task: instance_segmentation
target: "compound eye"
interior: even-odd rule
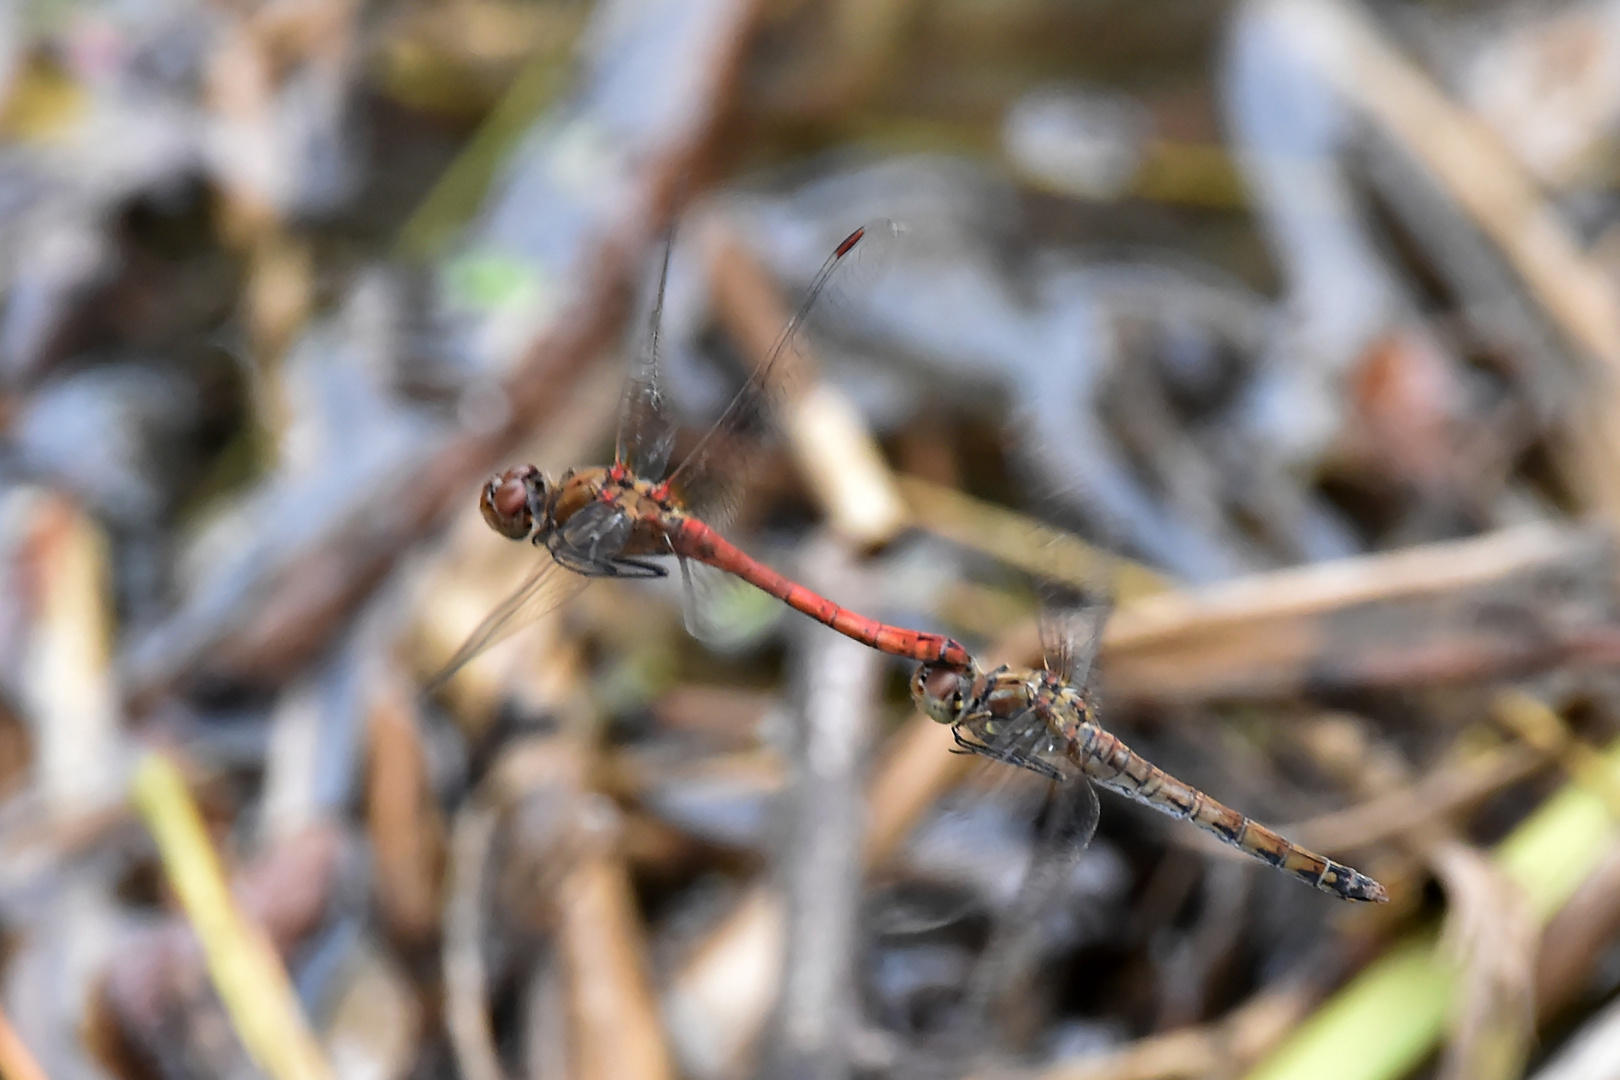
[[[964,688],[965,680],[962,672],[949,667],[922,666],[913,678],[913,694],[927,715],[936,722],[947,724],[955,723],[960,717],[964,699]]]
[[[539,472],[532,466],[520,466],[496,475],[486,483],[480,497],[480,510],[487,524],[498,533],[511,539],[523,539],[529,535],[534,523],[534,514],[531,506],[530,489]],[[543,478],[538,484],[543,493],[544,485]]]
[[[942,667],[931,670],[923,680],[923,690],[932,700],[949,701],[953,704],[959,703],[961,698],[961,679],[959,673],[949,668]]]

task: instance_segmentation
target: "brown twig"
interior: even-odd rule
[[[559,951],[571,1002],[575,1075],[582,1077],[612,1077],[627,1080],[672,1080],[674,1072],[648,970],[644,943],[645,933],[624,862],[615,849],[616,826],[607,825],[616,817],[605,800],[588,802],[594,822],[592,850],[560,883],[557,900],[561,921],[558,932]]]
[[[378,904],[389,927],[406,943],[419,944],[431,938],[439,923],[440,877],[443,860],[443,826],[428,786],[427,765],[412,704],[414,696],[391,680],[381,687],[370,711],[368,731],[370,747],[366,789],[367,820],[376,862]]]
[[[1549,1020],[1577,999],[1620,929],[1620,846],[1616,846],[1543,929],[1534,981],[1538,1016]]]
[[[1539,922],[1521,889],[1480,850],[1448,837],[1425,845],[1425,855],[1446,890],[1449,908],[1443,932],[1443,945],[1464,971],[1439,1072],[1441,1080],[1508,1080],[1520,1076],[1534,1032],[1534,995],[1532,986]]]
[[[566,1012],[566,1054],[530,1045],[530,1059],[566,1069],[571,1075],[623,1077],[627,1080],[671,1080],[673,1070],[647,964],[646,934],[624,859],[620,816],[610,800],[587,790],[589,757],[575,734],[531,737],[509,745],[490,771],[481,789],[486,800],[499,808],[504,827],[503,856],[496,885],[496,910],[519,913],[519,923],[540,930],[549,946],[536,971],[536,991],[547,995],[547,1000],[533,1002],[532,1034],[556,1029],[558,1018],[547,1011]],[[472,973],[469,965],[461,995],[468,1000],[460,1007],[471,1039],[482,1042],[490,1029],[480,990],[475,1030]],[[555,993],[547,989],[546,966],[555,965]]]

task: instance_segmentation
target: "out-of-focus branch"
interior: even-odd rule
[[[835,1080],[850,1074],[850,1033],[858,1018],[854,972],[862,878],[860,843],[865,814],[862,781],[881,691],[882,657],[857,642],[806,628],[803,669],[804,705],[800,723],[794,725],[794,782],[788,801],[790,817],[779,863],[788,910],[785,965],[767,1071],[772,1075]],[[806,571],[814,587],[858,593],[858,572],[838,544],[818,546]]]

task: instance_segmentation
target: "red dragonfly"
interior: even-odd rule
[[[920,664],[910,683],[914,702],[931,719],[951,726],[960,752],[974,753],[1034,772],[1056,782],[1085,785],[1091,782],[1173,817],[1190,822],[1240,850],[1315,887],[1345,900],[1383,902],[1389,899],[1383,885],[1360,872],[1301,847],[1151,764],[1100,725],[1086,683],[1101,630],[1102,609],[1065,600],[1048,601],[1040,625],[1046,665],[1037,671],[1002,666],[984,673],[975,665]],[[1082,844],[1088,839],[1095,816],[1084,822]]]
[[[658,342],[671,245],[666,246],[647,348],[633,368],[621,412],[613,464],[569,471],[553,482],[533,465],[519,465],[492,476],[481,490],[479,506],[486,523],[500,535],[544,548],[550,557],[472,633],[435,680],[437,684],[511,631],[563,603],[597,577],[654,578],[667,576],[668,568],[650,560],[661,555],[677,555],[687,584],[691,582],[688,559],[731,573],[799,611],[864,644],[901,657],[948,666],[970,664],[969,653],[952,638],[887,625],[850,610],[794,582],[745,554],[720,535],[737,509],[747,465],[744,434],[780,392],[780,359],[793,347],[808,314],[851,253],[871,233],[895,231],[888,222],[860,227],[839,243],[817,273],[802,304],[788,322],[768,356],[682,463],[662,480],[675,435],[659,384]]]

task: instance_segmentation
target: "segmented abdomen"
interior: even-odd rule
[[[970,667],[973,661],[962,644],[941,635],[892,626],[861,615],[803,587],[742,552],[701,521],[686,515],[661,526],[674,553],[705,563],[739,577],[804,614],[865,645],[896,656],[963,669]]]
[[[1319,889],[1349,900],[1382,902],[1389,899],[1383,885],[1351,868],[1306,850],[1149,763],[1112,734],[1094,724],[1084,724],[1069,741],[1068,752],[1072,761],[1088,776],[1101,785],[1162,812],[1193,823],[1268,865],[1285,871]]]

